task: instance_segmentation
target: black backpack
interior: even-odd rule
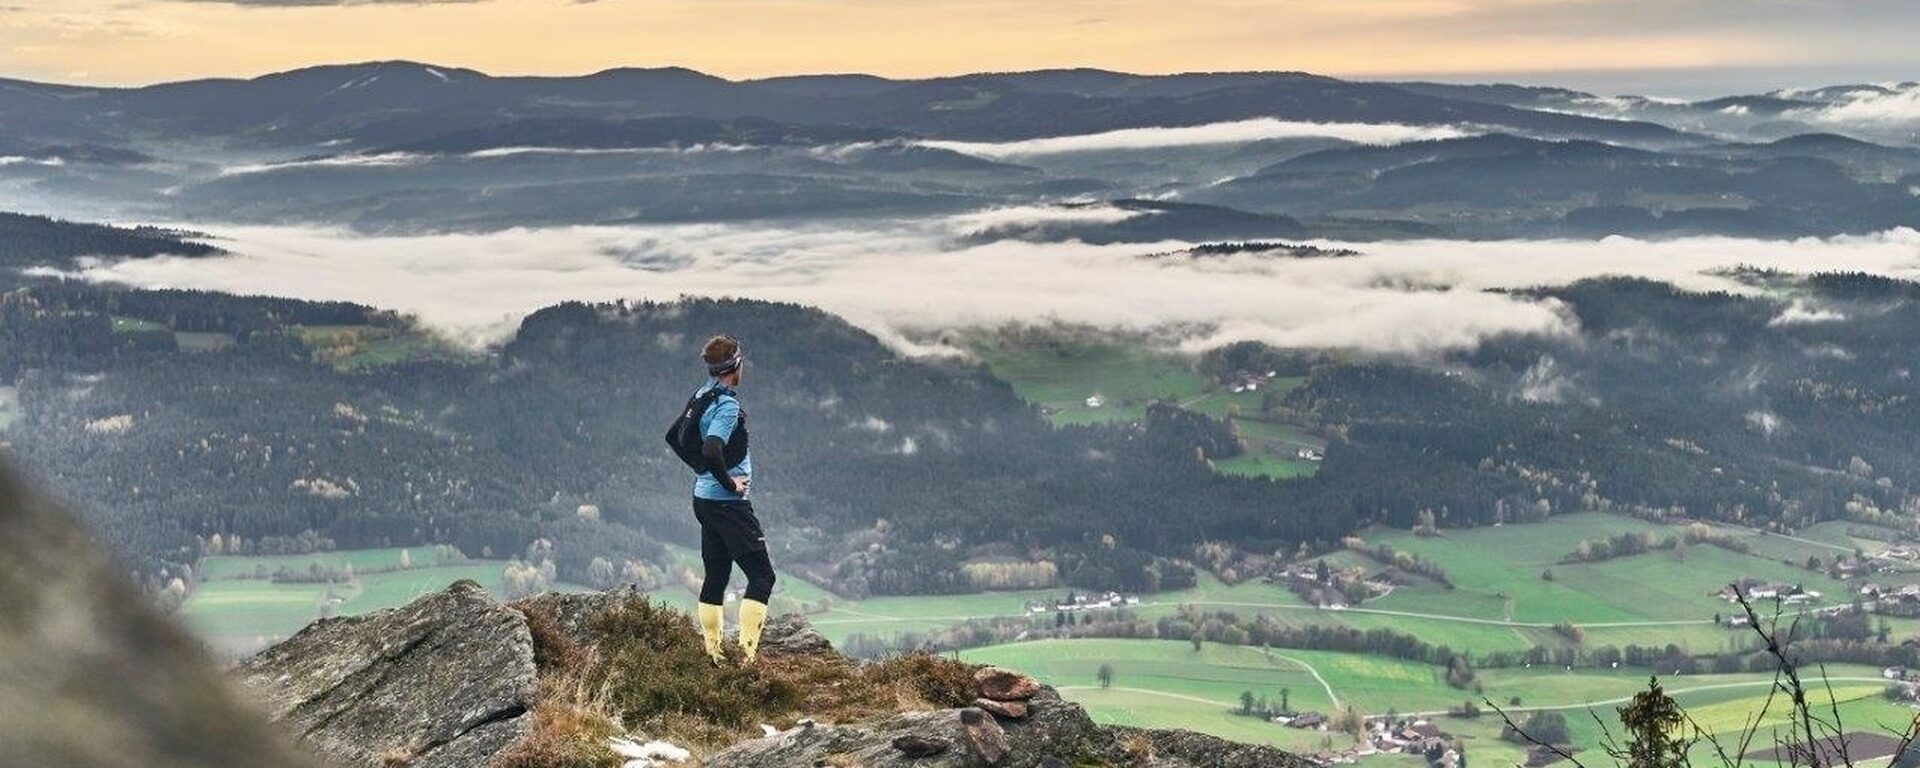
[[[665,440],[676,456],[695,471],[705,471],[706,461],[703,454],[704,435],[701,428],[701,423],[704,413],[718,398],[723,392],[719,387],[712,387],[691,398],[679,416],[666,431]]]

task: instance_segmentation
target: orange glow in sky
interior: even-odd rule
[[[400,59],[474,68],[494,74],[579,74],[617,66],[684,66],[736,78],[807,72],[866,72],[899,77],[1085,65],[1146,73],[1201,70],[1300,70],[1345,76],[1764,66],[1788,67],[1840,54],[1854,61],[1883,62],[1907,57],[1915,13],[1889,5],[1888,20],[1861,18],[1822,8],[1849,4],[1762,0],[1045,0],[474,0],[470,2],[369,0],[0,0],[0,76],[98,84],[137,84],[205,76],[249,76],[315,64]]]

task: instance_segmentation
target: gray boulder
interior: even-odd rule
[[[126,571],[104,554],[75,518],[26,486],[11,470],[0,464],[0,766],[188,768],[208,765],[236,768],[297,768],[311,764],[231,692],[227,681],[196,644],[155,611],[151,603],[129,584]]]
[[[592,625],[598,616],[628,600],[644,598],[647,594],[631,587],[621,587],[609,591],[586,593],[568,593],[546,592],[513,602],[512,607],[531,617],[539,616],[551,621],[550,626],[575,646],[586,647],[596,643]]]
[[[527,712],[537,685],[532,639],[523,614],[496,602],[478,585],[465,580],[404,607],[356,617],[323,620],[240,665],[236,674],[273,718],[291,729],[303,743],[338,764],[448,768],[480,765],[528,730]]]
[[[1119,765],[1130,764],[1115,738],[1090,720],[1081,706],[1063,701],[1049,689],[1043,689],[1029,704],[1030,716],[1023,721],[1003,722],[974,707],[902,714],[880,721],[852,725],[800,727],[738,744],[705,760],[707,768],[782,768],[819,765],[857,765],[867,768],[922,766],[933,768],[1037,768],[1050,765],[1075,765],[1091,761]]]
[[[1029,676],[1014,671],[992,666],[987,666],[976,670],[974,677],[981,697],[998,701],[1024,701],[1033,697],[1040,691],[1041,685]]]
[[[760,648],[763,652],[794,654],[831,653],[835,650],[829,641],[815,629],[804,615],[797,613],[785,613],[768,620],[764,626]]]
[[[1027,703],[1028,717],[1018,720],[998,720],[979,709],[969,708],[902,714],[880,721],[852,725],[799,727],[763,738],[742,742],[705,760],[707,768],[790,768],[796,766],[856,765],[866,768],[1059,768],[1089,764],[1133,768],[1313,768],[1314,764],[1292,753],[1269,747],[1243,744],[1191,732],[1134,729],[1095,725],[1080,705],[1062,700],[1055,690],[1042,685]]]
[[[1158,764],[1204,766],[1211,768],[1318,768],[1318,764],[1296,754],[1272,747],[1235,742],[1209,735],[1182,730],[1155,730],[1112,727],[1113,734],[1124,742],[1137,740],[1149,746]]]
[[[993,719],[972,708],[898,714],[880,721],[848,725],[817,725],[797,727],[768,737],[743,742],[705,759],[705,768],[789,768],[820,765],[858,765],[864,768],[981,768],[1003,764],[991,761],[988,752],[995,748],[994,736],[1003,737]],[[992,729],[993,737],[973,734],[962,716],[969,711],[978,717],[972,730]]]

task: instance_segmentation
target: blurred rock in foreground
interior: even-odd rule
[[[257,714],[240,705],[221,674],[192,642],[154,610],[72,516],[40,495],[9,469],[0,466],[0,766],[187,768],[290,768],[311,764],[284,744]]]

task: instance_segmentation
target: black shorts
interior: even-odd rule
[[[694,514],[701,526],[703,550],[708,549],[711,544],[718,544],[724,547],[729,557],[737,557],[741,554],[766,550],[765,536],[749,501],[720,501],[694,497],[693,502]]]

